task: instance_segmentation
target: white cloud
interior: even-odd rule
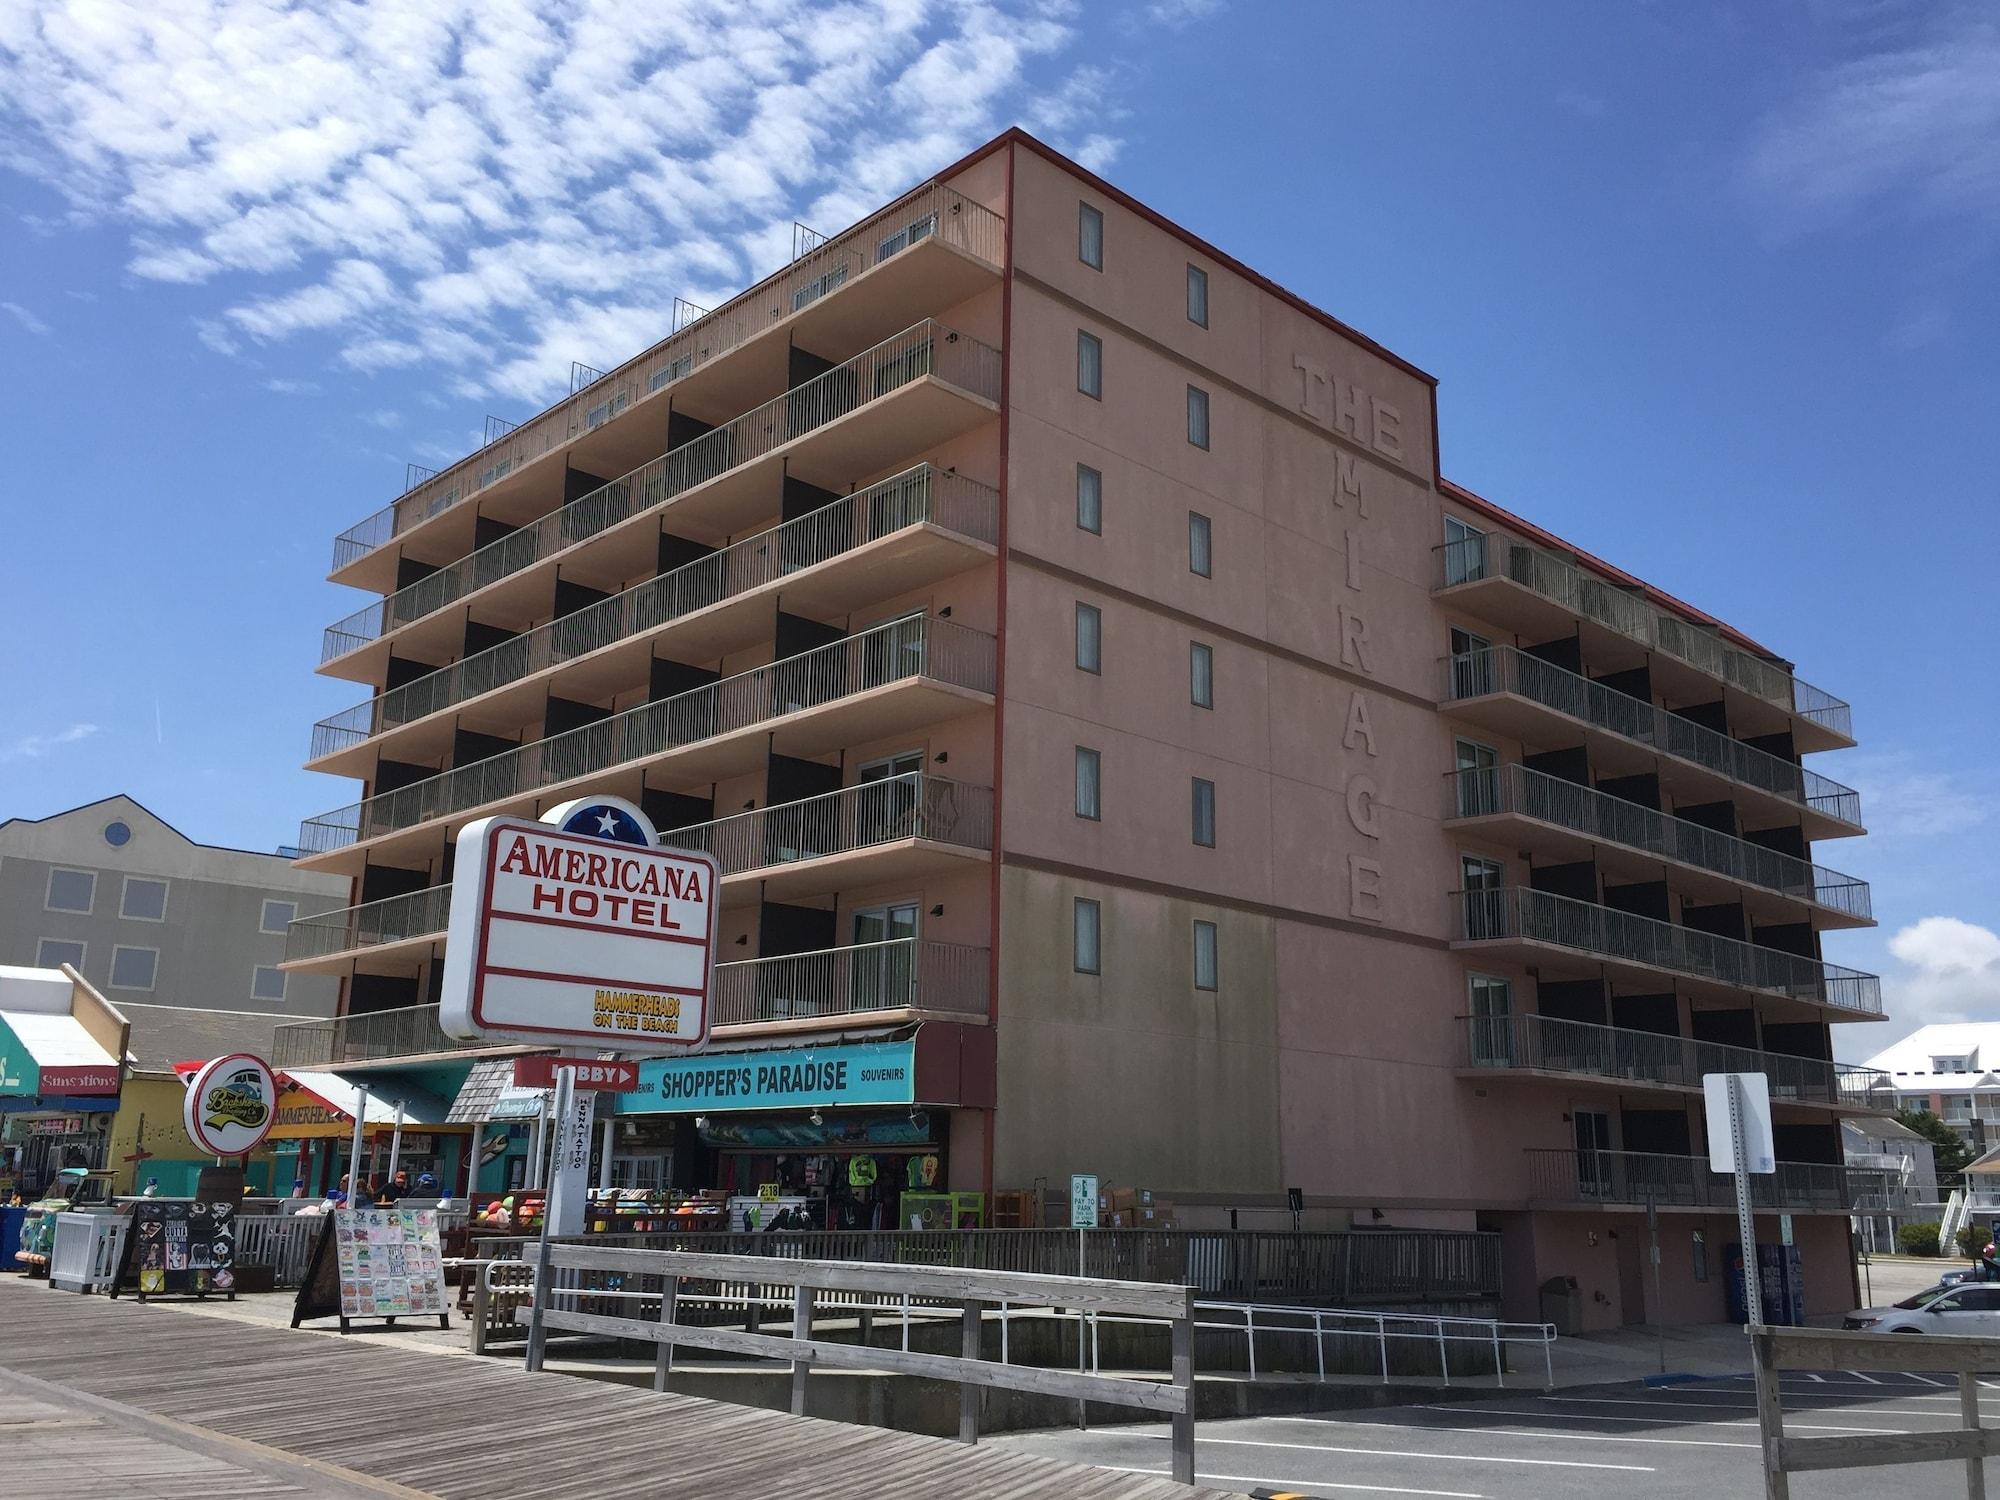
[[[1741,165],[1741,185],[1748,195],[1787,229],[1800,230],[1848,219],[1887,197],[1949,216],[1992,217],[2000,192],[2000,25],[1974,7],[1942,12],[1923,35],[1898,37],[1857,56],[1813,73],[1758,122]]]
[[[2000,1020],[2000,934],[1980,925],[1949,916],[1928,916],[1895,932],[1888,945],[1891,953],[1905,966],[1904,972],[1884,977],[1885,1007],[1899,1025],[1912,1027],[1928,1023],[1963,1020]]]
[[[13,301],[0,301],[0,308],[12,317],[27,333],[39,337],[49,336],[52,331],[48,324],[30,310]]]
[[[1146,8],[1148,17],[1157,23],[1176,29],[1187,26],[1217,13],[1223,8],[1224,0],[1153,0]]]
[[[1969,832],[1993,818],[1996,804],[1991,787],[1977,787],[1958,774],[1929,767],[1908,751],[1889,751],[1845,756],[1833,770],[1861,794],[1862,813],[1870,834],[1880,839],[1927,838]]]
[[[310,380],[286,378],[270,378],[262,382],[264,388],[274,393],[284,395],[305,395],[316,394],[320,388],[316,382]]]
[[[77,743],[96,734],[99,728],[94,724],[78,722],[56,731],[26,735],[0,746],[0,762],[22,759],[39,759],[64,746]]]
[[[55,0],[0,10],[0,156],[66,195],[78,220],[122,225],[132,237],[128,269],[142,279],[218,288],[228,305],[195,325],[207,346],[236,356],[310,335],[332,340],[337,362],[359,373],[429,363],[449,369],[454,389],[531,405],[565,389],[571,359],[608,367],[661,336],[677,294],[710,305],[782,264],[794,216],[831,233],[1021,116],[1096,166],[1116,154],[1116,103],[1099,87],[1094,112],[1077,110],[1074,91],[1093,75],[1063,70],[1081,10],[1061,0],[671,0],[635,7],[618,0],[182,0]],[[1174,0],[1154,6],[1160,20],[1207,15],[1214,0]]]

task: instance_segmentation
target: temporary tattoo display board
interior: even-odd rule
[[[436,1212],[429,1210],[385,1208],[336,1211],[327,1215],[294,1306],[293,1327],[308,1319],[338,1317],[344,1333],[355,1320],[395,1322],[398,1317],[437,1317],[442,1328],[450,1325]]]
[[[132,1206],[132,1223],[110,1295],[133,1289],[141,1299],[154,1295],[224,1295],[234,1301],[236,1250],[236,1202],[177,1199],[141,1199]]]

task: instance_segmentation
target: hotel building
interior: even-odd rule
[[[1741,633],[1440,476],[1433,377],[1021,133],[1010,132],[787,267],[406,493],[335,540],[332,578],[377,597],[326,632],[320,671],[358,684],[360,702],[315,726],[309,766],[361,782],[361,799],[305,822],[302,865],[353,880],[354,907],[294,925],[287,965],[342,980],[343,1017],[280,1042],[280,1066],[419,1074],[440,1101],[479,1052],[438,1033],[434,1016],[456,829],[487,813],[533,814],[590,791],[640,803],[669,843],[714,851],[726,872],[714,1036],[718,1054],[902,1045],[909,1091],[888,1101],[942,1164],[939,1186],[989,1193],[1048,1185],[1059,1208],[1071,1172],[1155,1188],[1189,1225],[1283,1223],[1287,1188],[1302,1189],[1310,1224],[1487,1229],[1502,1236],[1510,1315],[1538,1315],[1541,1283],[1573,1277],[1580,1326],[1722,1318],[1733,1192],[1708,1170],[1700,1075],[1739,1068],[1771,1075],[1779,1171],[1758,1181],[1759,1239],[1776,1243],[1789,1213],[1813,1312],[1851,1300],[1840,1119],[1892,1103],[1878,1076],[1833,1064],[1830,1025],[1880,1017],[1878,980],[1825,961],[1821,933],[1870,923],[1868,887],[1815,863],[1815,843],[1862,832],[1859,798],[1801,760],[1852,743],[1848,707]],[[756,1119],[677,1093],[672,1110],[622,1107],[659,1155],[632,1178],[698,1184],[749,1142],[805,1149],[867,1103],[765,1098]],[[1659,1210],[1663,1305],[1641,1271],[1648,1202]]]

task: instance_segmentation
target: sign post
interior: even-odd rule
[[[1704,1074],[1703,1080],[1710,1141],[1710,1163],[1712,1171],[1733,1173],[1736,1182],[1738,1224],[1748,1325],[1753,1329],[1763,1327],[1764,1315],[1749,1179],[1752,1173],[1768,1175],[1775,1172],[1775,1152],[1767,1075],[1759,1073]],[[1717,1127],[1726,1121],[1726,1131]]]
[[[367,1195],[362,1175],[362,1155],[364,1140],[366,1110],[369,1099],[369,1092],[366,1087],[358,1087],[357,1092],[347,1202],[349,1208],[361,1207]]]
[[[555,1217],[555,1196],[553,1190],[543,1212],[537,1251],[537,1267],[524,1365],[528,1372],[538,1372],[542,1367],[545,1342],[544,1311],[552,1297],[550,1254],[551,1227]],[[558,1066],[555,1075],[554,1118],[559,1132],[572,1113],[575,1091],[575,1069]]]

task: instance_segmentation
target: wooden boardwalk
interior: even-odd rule
[[[173,1308],[64,1293],[0,1277],[0,1426],[11,1489],[24,1447],[36,1460],[35,1481],[19,1491],[40,1497],[182,1496],[200,1493],[435,1496],[443,1500],[525,1500],[632,1495],[692,1500],[738,1495],[855,1500],[876,1496],[983,1497],[1006,1500],[1183,1500],[1215,1494],[1141,1476],[1078,1467],[1009,1452],[552,1374],[529,1376],[512,1360],[446,1357],[203,1316]]]

